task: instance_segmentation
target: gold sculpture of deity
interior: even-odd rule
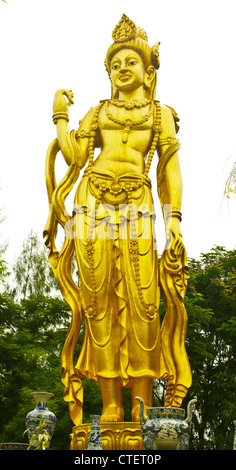
[[[64,398],[69,404],[71,418],[76,425],[82,424],[83,389],[82,378],[86,377],[99,383],[103,404],[101,423],[124,421],[122,399],[123,387],[130,388],[132,407],[131,417],[133,421],[139,421],[139,404],[134,397],[141,396],[147,408],[152,406],[153,378],[167,381],[166,406],[180,406],[191,384],[191,371],[185,348],[187,316],[183,302],[186,289],[187,271],[186,255],[180,226],[181,217],[182,182],[178,154],[179,142],[176,136],[179,118],[174,110],[155,99],[157,70],[159,66],[159,42],[150,48],[145,31],[137,26],[124,14],[112,33],[113,41],[106,54],[105,64],[111,83],[112,92],[111,99],[103,100],[88,111],[77,130],[69,130],[68,108],[73,102],[73,92],[63,89],[56,92],[53,104],[53,118],[57,131],[57,137],[48,148],[46,163],[46,179],[50,211],[44,234],[49,252],[49,260],[63,296],[71,308],[72,315],[71,324],[62,353],[62,381],[65,387]],[[156,246],[152,184],[148,174],[152,162],[157,168],[157,190],[163,212],[167,242],[159,264]],[[68,172],[59,184],[55,178],[55,159],[60,150],[68,166]],[[69,215],[65,207],[66,198],[78,180],[81,170],[86,167],[76,190],[73,212]],[[85,320],[84,342],[74,365],[74,351],[84,316]],[[59,252],[56,246],[56,236],[58,223],[64,228],[65,236],[63,247]],[[72,262],[75,254],[81,286],[76,285],[72,275]],[[166,306],[165,316],[161,326],[159,316],[159,304],[161,296]],[[101,149],[95,159],[95,148]]]

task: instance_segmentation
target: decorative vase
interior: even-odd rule
[[[92,418],[90,432],[87,450],[103,450],[102,447],[101,433],[100,426],[100,416],[98,415],[91,415],[91,420]]]
[[[48,449],[54,432],[56,423],[56,418],[55,414],[48,410],[47,403],[50,398],[54,396],[54,394],[46,392],[34,392],[30,394],[36,399],[36,405],[35,409],[28,413],[26,417],[26,425],[28,436],[29,441],[34,433],[36,428],[39,424],[40,420],[44,421],[43,429],[45,429],[49,435],[48,443],[46,443],[45,450]],[[37,435],[33,445],[29,448],[34,451],[38,445],[38,440]]]
[[[192,418],[192,405],[198,401],[195,398],[188,403],[187,412],[187,417],[185,420],[185,411],[183,408],[173,407],[153,407],[147,408],[147,418],[144,417],[144,400],[140,397],[135,397],[140,403],[140,417],[141,431],[143,439],[144,447],[147,450],[189,450],[189,424]]]

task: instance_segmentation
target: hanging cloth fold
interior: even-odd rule
[[[82,423],[82,416],[83,394],[82,382],[78,376],[74,373],[73,356],[81,326],[83,317],[83,297],[82,292],[74,282],[72,276],[72,262],[74,250],[74,241],[69,229],[67,231],[67,222],[72,218],[67,213],[65,207],[65,200],[79,177],[80,170],[78,149],[76,143],[74,130],[68,136],[68,142],[71,148],[71,155],[73,155],[73,160],[61,182],[57,186],[55,175],[55,165],[56,157],[60,149],[58,139],[56,139],[49,145],[46,157],[46,181],[49,204],[49,216],[43,234],[46,239],[45,244],[49,249],[49,260],[50,264],[63,296],[70,308],[72,315],[70,327],[66,338],[61,357],[62,369],[62,382],[65,387],[63,396],[65,401],[69,403],[69,408],[71,417],[76,426]],[[65,229],[65,237],[63,246],[60,252],[57,250],[55,241],[58,225],[59,224]]]

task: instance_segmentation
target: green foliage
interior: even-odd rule
[[[5,254],[8,244],[6,241],[4,242],[0,242],[0,291],[4,290],[6,288],[7,284],[7,280],[10,274],[10,272],[8,266],[6,262],[3,258],[4,253]],[[4,221],[5,217],[1,217],[2,210],[0,207],[0,224]]]
[[[18,299],[23,297],[32,296],[36,294],[49,294],[53,289],[57,289],[58,287],[47,259],[46,248],[40,243],[38,235],[31,231],[28,237],[24,240],[22,250],[13,268],[13,270],[15,285],[12,289],[8,289],[12,296]]]
[[[227,251],[222,247],[214,247],[210,252],[201,256],[200,260],[189,260],[190,276],[185,300],[185,304],[188,315],[188,328],[186,344],[193,375],[193,384],[183,404],[184,408],[190,399],[196,396],[199,401],[196,405],[192,425],[191,448],[196,449],[232,449],[234,427],[232,422],[236,419],[235,346],[236,321],[235,317],[236,291],[236,250]],[[26,435],[22,438],[25,428],[25,417],[35,406],[30,393],[37,390],[53,392],[54,396],[49,402],[49,409],[55,413],[57,422],[50,449],[69,449],[69,435],[73,427],[69,414],[67,405],[63,400],[63,385],[61,381],[61,371],[60,356],[70,323],[70,311],[65,301],[55,296],[49,296],[31,276],[32,290],[25,289],[20,280],[21,294],[18,300],[4,291],[0,296],[0,442],[12,442],[27,441]],[[89,422],[91,414],[101,414],[102,402],[98,384],[91,380],[83,379],[84,399],[84,422]],[[164,403],[165,383],[156,384],[155,406]],[[124,389],[125,421],[130,420],[130,401],[129,390]],[[75,361],[78,356],[83,339],[84,329],[83,325],[75,354]],[[35,253],[34,259],[36,264],[31,264],[31,272],[41,266]],[[164,314],[164,306],[161,301],[160,310],[161,319]],[[23,292],[32,293],[29,297],[23,296]],[[36,251],[42,253],[39,246]],[[22,257],[19,266],[24,263]]]
[[[197,412],[193,418],[192,435],[192,447],[200,449],[232,449],[234,427],[233,422],[236,416],[235,347],[236,323],[235,319],[236,291],[236,250],[227,251],[222,247],[215,246],[208,254],[202,254],[199,262],[189,259],[190,275],[185,303],[188,314],[188,330],[186,343],[193,376],[193,383],[190,390],[191,396],[198,396]]]
[[[35,431],[32,435],[30,439],[29,445],[27,449],[28,450],[35,448],[35,450],[46,450],[47,447],[50,440],[50,436],[45,427],[46,420],[43,420],[41,416],[38,426],[36,426]],[[24,433],[28,432],[28,428]]]
[[[58,418],[62,415],[67,413],[67,407],[59,404],[60,410],[58,412],[58,401],[62,402],[63,386],[60,381],[60,355],[70,323],[70,315],[68,307],[64,301],[40,295],[27,299],[23,299],[19,304],[15,304],[9,295],[3,294],[0,298],[0,315],[2,328],[0,334],[0,372],[1,376],[0,387],[0,401],[1,405],[0,428],[4,431],[1,440],[6,441],[13,440],[18,441],[24,430],[26,414],[34,407],[30,393],[36,390],[52,390],[58,399],[52,401],[52,406],[55,410]],[[71,423],[69,418],[68,434],[71,430]],[[60,431],[60,418],[59,420],[58,431]]]

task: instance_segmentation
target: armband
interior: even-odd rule
[[[175,137],[165,137],[167,138],[163,138],[159,139],[158,144],[160,146],[165,145],[169,145],[174,144],[179,142],[179,140]]]
[[[67,113],[65,112],[59,112],[61,111],[54,113],[52,117],[54,124],[57,124],[58,119],[63,119],[67,121],[68,123],[69,121],[69,117]]]

